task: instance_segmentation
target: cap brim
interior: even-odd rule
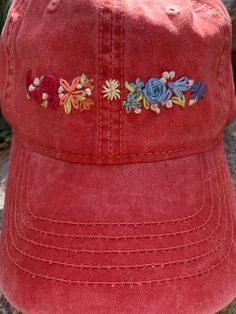
[[[184,158],[158,162],[108,166],[85,165],[57,160],[34,152],[24,147],[13,138],[8,176],[1,242],[0,279],[1,287],[7,298],[19,309],[26,313],[120,313],[183,313],[194,314],[213,313],[223,307],[236,296],[236,258],[235,235],[236,208],[234,195],[223,144],[218,144],[209,151]]]

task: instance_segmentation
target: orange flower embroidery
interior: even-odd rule
[[[90,110],[92,105],[94,105],[94,100],[90,99],[89,96],[91,96],[93,88],[94,88],[93,83],[94,81],[87,78],[85,74],[83,74],[79,77],[77,77],[73,80],[71,86],[66,80],[62,79],[60,81],[60,85],[58,89],[58,93],[60,100],[60,105],[65,107],[64,108],[65,113],[69,114],[73,108],[80,111],[81,112],[86,110]]]

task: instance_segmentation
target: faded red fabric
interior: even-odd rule
[[[222,140],[222,131],[231,120],[236,110],[231,60],[231,23],[228,13],[220,1],[173,0],[171,4],[161,1],[134,1],[121,0],[84,1],[14,0],[1,38],[0,55],[1,68],[0,83],[0,97],[3,114],[12,126],[13,134],[1,237],[0,262],[0,287],[13,305],[25,313],[77,313],[96,314],[104,313],[127,314],[183,313],[196,314],[213,313],[222,308],[236,296],[236,249],[235,245],[236,205]],[[160,78],[163,71],[176,71],[176,77],[184,76],[207,83],[207,90],[203,99],[192,106],[163,108],[160,114],[144,110],[141,114],[126,113],[120,102],[127,97],[124,81],[132,82],[138,77],[145,82],[152,77]],[[44,108],[26,97],[26,82],[29,69],[34,77],[49,74],[69,81],[84,73],[95,82],[91,98],[95,101],[90,111],[65,113],[61,108]],[[111,78],[121,82],[121,99],[110,101],[102,97],[102,86]],[[179,9],[178,15],[169,14],[168,5]]]

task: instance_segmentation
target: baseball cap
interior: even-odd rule
[[[170,1],[130,0],[40,0],[15,0],[11,6],[1,38],[0,55],[1,64],[0,87],[1,109],[13,131],[1,235],[0,258],[0,287],[7,298],[16,308],[26,313],[136,314],[177,313],[199,314],[212,313],[222,308],[236,296],[236,247],[235,242],[236,220],[236,203],[222,140],[223,129],[231,120],[236,110],[231,57],[231,22],[227,12],[220,0],[174,0]]]

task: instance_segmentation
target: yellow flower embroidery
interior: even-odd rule
[[[102,93],[104,94],[103,97],[106,98],[107,98],[112,101],[113,99],[118,100],[116,99],[120,99],[120,90],[118,89],[119,85],[119,82],[116,80],[114,80],[110,79],[110,80],[105,82],[105,85],[103,85],[103,89]]]

